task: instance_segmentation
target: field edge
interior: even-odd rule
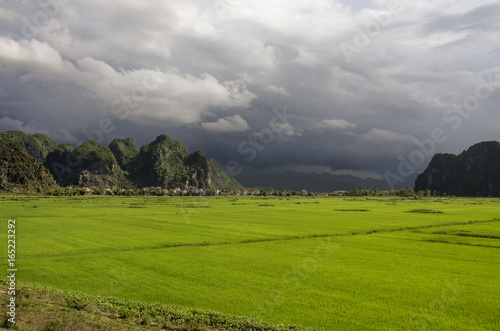
[[[213,311],[154,303],[137,302],[108,297],[94,296],[78,292],[63,291],[56,289],[22,282],[16,283],[16,324],[11,324],[8,319],[12,316],[7,315],[8,291],[8,284],[6,279],[0,279],[0,300],[1,308],[0,330],[10,329],[19,330],[65,330],[69,329],[88,330],[117,330],[121,329],[134,330],[229,330],[282,331],[288,330],[307,331],[319,330],[296,325],[270,324],[250,317],[236,316]]]

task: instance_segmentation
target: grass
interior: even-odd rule
[[[16,218],[19,280],[66,291],[76,291],[99,297],[115,297],[122,300],[173,305],[253,318],[266,323],[300,325],[314,328],[352,330],[445,330],[498,329],[500,322],[497,312],[500,308],[498,277],[499,265],[500,204],[496,199],[355,199],[302,197],[298,198],[273,198],[117,197],[48,198],[20,196],[0,196],[3,224],[10,218]],[[438,210],[442,213],[408,213],[408,210]],[[6,246],[6,236],[2,236],[2,246]],[[6,253],[0,259],[6,262]]]

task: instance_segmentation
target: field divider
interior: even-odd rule
[[[385,233],[416,230],[429,228],[433,228],[450,226],[467,225],[481,223],[499,222],[500,218],[495,218],[490,220],[474,220],[463,222],[452,222],[410,227],[405,227],[390,229],[375,229],[367,231],[359,232],[354,231],[345,233],[327,234],[317,234],[302,236],[295,236],[275,238],[269,238],[251,239],[234,242],[230,242],[210,243],[211,242],[195,243],[168,244],[146,247],[141,247],[117,249],[106,249],[86,251],[51,254],[42,254],[24,255],[20,256],[24,258],[31,257],[31,258],[64,256],[79,255],[95,254],[115,252],[124,252],[150,250],[155,250],[188,247],[204,247],[213,246],[232,245],[282,241],[301,240],[316,238],[318,238],[352,236],[357,235],[357,236],[368,235],[376,233]]]
[[[432,243],[448,244],[459,245],[470,246],[477,247],[494,248],[499,249],[500,247],[491,245],[480,244],[468,243],[464,242],[446,241],[431,239],[424,239],[421,241]]]

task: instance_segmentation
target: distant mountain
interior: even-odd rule
[[[311,192],[328,192],[345,190],[346,191],[352,190],[356,187],[359,189],[372,189],[374,185],[380,190],[388,190],[388,185],[385,181],[372,178],[363,179],[349,175],[333,175],[326,173],[319,174],[315,173],[303,173],[291,172],[279,173],[255,174],[237,177],[237,180],[243,185],[247,187],[262,187],[271,188],[277,190],[286,190],[290,189],[295,191],[299,191],[304,189]]]
[[[144,146],[140,150],[131,138],[123,139],[114,139],[108,147],[102,146],[95,140],[86,141],[76,148],[69,143],[58,145],[43,134],[28,135],[18,131],[9,131],[0,134],[5,139],[21,147],[29,154],[35,158],[49,170],[61,186],[94,186],[102,188],[127,188],[138,187],[187,188],[191,186],[206,189],[238,190],[244,188],[232,176],[221,170],[215,160],[207,158],[202,150],[190,154],[187,147],[181,141],[176,141],[166,135],[161,135],[153,142]]]
[[[138,155],[130,161],[128,169],[131,180],[139,186],[157,186],[169,188],[175,187],[186,188],[190,186],[205,189],[237,190],[244,188],[235,179],[225,172],[221,170],[215,160],[207,158],[202,150],[198,150],[190,154],[187,147],[181,141],[176,141],[166,135],[159,135],[155,141],[142,147]]]
[[[429,165],[423,173],[419,175],[415,183],[415,191],[429,189],[438,193],[459,196],[500,196],[500,143],[495,141],[477,143],[457,156],[453,154],[435,154]]]
[[[23,147],[17,145],[0,139],[0,190],[5,190],[17,193],[30,193],[47,192],[59,188],[56,182],[50,173],[33,157],[28,154]]]
[[[197,151],[192,154],[190,154],[187,148],[182,142],[174,140],[166,135],[159,135],[155,141],[142,147],[138,156],[130,162],[130,175],[132,180],[140,186],[181,187],[193,186],[205,189],[209,188],[209,171],[208,160],[202,151]]]

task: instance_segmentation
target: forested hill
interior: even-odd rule
[[[429,189],[440,194],[444,194],[460,196],[500,196],[500,143],[496,141],[480,142],[474,145],[467,150],[458,155],[450,154],[436,154],[424,172],[419,175],[415,183],[415,191]]]
[[[29,135],[19,131],[9,131],[0,133],[0,138],[18,146],[17,150],[22,150],[26,156],[30,156],[33,164],[40,167],[50,173],[60,186],[68,186],[110,188],[159,187],[169,189],[177,187],[185,189],[191,186],[206,190],[239,190],[243,188],[236,180],[227,173],[220,169],[216,161],[206,157],[203,151],[199,150],[190,153],[184,144],[165,135],[158,136],[156,140],[140,148],[135,143],[131,138],[113,140],[109,146],[102,146],[95,140],[86,141],[76,148],[72,145],[67,143],[59,145],[43,134]],[[7,159],[6,147],[2,146],[2,162]]]
[[[42,193],[56,189],[58,186],[53,177],[48,171],[21,147],[12,143],[6,141],[0,138],[0,190],[6,190],[18,193]]]

